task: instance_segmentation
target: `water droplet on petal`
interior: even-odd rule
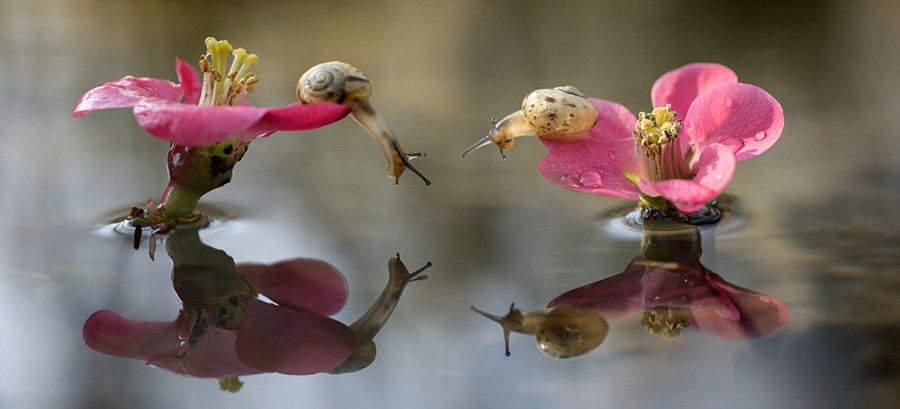
[[[725,101],[724,102],[725,106],[729,108],[732,107],[733,103],[733,101],[732,97],[726,97]]]
[[[615,154],[613,152],[609,152],[607,156],[610,161],[614,163],[617,162],[617,158]]]
[[[587,188],[595,188],[600,187],[601,183],[601,176],[596,172],[590,171],[581,175],[579,180],[581,185]]]
[[[716,180],[720,180],[722,179],[723,175],[722,173],[716,173],[715,176],[714,176]]]
[[[765,131],[760,131],[754,135],[753,139],[757,141],[761,141],[766,138],[767,134]]]
[[[581,187],[575,182],[575,178],[573,175],[569,174],[563,174],[560,178],[560,184],[567,187],[576,188]]]

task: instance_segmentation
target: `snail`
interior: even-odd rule
[[[346,63],[335,61],[319,64],[311,68],[300,77],[296,90],[298,99],[302,104],[310,104],[320,102],[333,102],[349,106],[352,110],[350,115],[369,133],[373,136],[381,149],[388,164],[387,175],[398,184],[400,175],[408,168],[421,178],[427,186],[432,183],[410,163],[411,160],[425,155],[421,153],[405,153],[384,119],[369,101],[372,91],[369,81],[361,70]]]
[[[575,357],[586,353],[594,349],[604,341],[608,333],[608,324],[601,314],[596,310],[567,306],[555,308],[548,313],[538,312],[527,313],[523,314],[513,303],[508,314],[502,317],[487,313],[471,306],[471,310],[500,324],[504,331],[505,354],[510,357],[509,340],[510,331],[534,335],[540,349],[548,356],[561,359]]]
[[[462,157],[475,150],[493,143],[499,147],[501,155],[505,160],[504,151],[510,149],[514,144],[514,138],[524,136],[534,136],[557,141],[564,141],[587,137],[586,132],[594,126],[598,119],[597,109],[577,88],[570,86],[562,86],[551,89],[539,89],[527,95],[523,101],[522,109],[507,116],[499,122],[493,119],[491,129],[488,134],[463,152]]]
[[[419,275],[425,270],[431,267],[431,261],[427,262],[424,266],[414,272],[410,273],[401,260],[398,252],[395,257],[391,258],[388,265],[390,277],[388,283],[377,300],[363,316],[349,326],[356,336],[356,347],[349,357],[339,366],[329,371],[328,374],[340,374],[356,372],[367,367],[376,359],[376,349],[374,338],[390,317],[396,306],[407,284],[411,282],[428,279],[426,275]]]

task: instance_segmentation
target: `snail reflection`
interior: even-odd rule
[[[524,314],[513,305],[505,317],[496,316],[472,307],[474,311],[498,323],[503,327],[507,353],[509,357],[509,333],[517,332],[535,335],[538,345],[547,355],[557,358],[569,358],[590,352],[603,342],[608,332],[607,320],[636,319],[649,334],[666,339],[678,338],[684,330],[697,330],[723,339],[740,340],[767,335],[784,326],[790,314],[785,304],[772,296],[733,285],[700,263],[701,245],[699,229],[694,226],[660,222],[644,225],[641,251],[621,273],[563,293],[548,304],[549,312],[535,312]]]
[[[764,336],[784,326],[789,316],[788,308],[783,302],[769,295],[733,285],[700,263],[701,249],[700,233],[697,227],[667,224],[644,225],[641,251],[622,273],[563,293],[549,303],[548,307],[575,306],[595,309],[610,319],[623,319],[637,316],[648,333],[667,339],[677,338],[685,329],[698,330],[722,339],[739,340]]]
[[[349,326],[330,317],[342,309],[348,298],[347,281],[339,271],[325,261],[301,258],[270,264],[238,264],[225,252],[201,243],[198,230],[181,228],[170,232],[166,247],[174,264],[172,276],[174,287],[183,305],[174,322],[145,321],[127,318],[108,310],[98,311],[88,318],[83,329],[84,342],[94,350],[112,356],[139,360],[177,374],[205,378],[218,378],[223,390],[237,391],[242,384],[238,376],[272,372],[294,375],[303,375],[324,372],[338,374],[359,371],[374,362],[376,350],[374,338],[392,314],[407,284],[427,278],[422,273],[431,263],[413,272],[408,270],[398,255],[388,261],[389,281],[379,297],[365,314]],[[274,303],[258,299],[260,293]]]

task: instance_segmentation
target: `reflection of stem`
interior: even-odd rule
[[[249,301],[256,298],[257,293],[244,276],[237,273],[234,261],[227,253],[204,244],[200,239],[198,228],[182,228],[171,231],[167,243],[167,250],[174,263],[172,277],[175,290],[189,314],[200,310],[200,318],[222,329],[237,329],[246,319],[246,306]],[[196,325],[191,329],[192,338],[197,338],[202,327]]]
[[[644,225],[640,257],[644,262],[651,261],[656,263],[683,262],[698,265],[702,253],[699,229],[695,226],[663,221],[649,223]]]

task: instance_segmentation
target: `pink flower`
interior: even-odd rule
[[[597,123],[588,131],[589,137],[564,142],[540,138],[549,151],[540,164],[540,171],[547,180],[570,190],[640,201],[642,195],[665,198],[681,211],[694,212],[721,193],[731,179],[736,162],[761,154],[777,141],[783,129],[784,118],[781,106],[772,96],[756,86],[737,82],[737,75],[726,66],[710,63],[694,63],[668,72],[656,81],[651,91],[654,113],[641,115],[641,122],[623,106],[613,102],[590,98],[599,115]],[[674,119],[673,112],[683,116],[683,122]]]
[[[230,100],[216,104],[205,99],[202,94],[203,86],[197,73],[187,62],[178,59],[175,64],[180,84],[161,79],[130,76],[100,85],[90,90],[81,97],[71,114],[76,117],[84,116],[96,110],[104,109],[133,107],[134,115],[139,125],[155,137],[186,146],[212,145],[238,135],[245,141],[267,136],[277,131],[292,131],[318,128],[341,119],[350,113],[350,107],[330,102],[306,105],[294,103],[281,108],[258,108],[242,102],[243,96]],[[243,90],[252,93],[254,82]]]
[[[346,280],[334,267],[322,261],[309,259],[296,259],[269,266],[250,264],[237,265],[237,271],[277,305],[254,299],[247,304],[247,318],[237,330],[226,330],[209,325],[191,346],[181,337],[193,323],[183,310],[174,322],[161,322],[133,320],[107,310],[98,311],[88,318],[83,328],[83,337],[88,347],[107,355],[144,361],[148,364],[179,374],[207,378],[221,378],[268,372],[299,375],[328,371],[341,365],[356,347],[356,335],[349,327],[326,316],[337,313],[346,303],[348,292]]]
[[[694,328],[723,339],[737,340],[763,336],[780,328],[788,321],[789,313],[785,304],[771,296],[736,286],[723,280],[720,276],[700,265],[693,263],[687,258],[671,263],[645,263],[646,259],[638,257],[625,272],[563,293],[549,303],[548,308],[569,305],[599,310],[605,317],[611,319],[632,317],[644,310],[644,320],[654,321],[657,316],[664,316],[671,323],[681,321],[682,327]]]

